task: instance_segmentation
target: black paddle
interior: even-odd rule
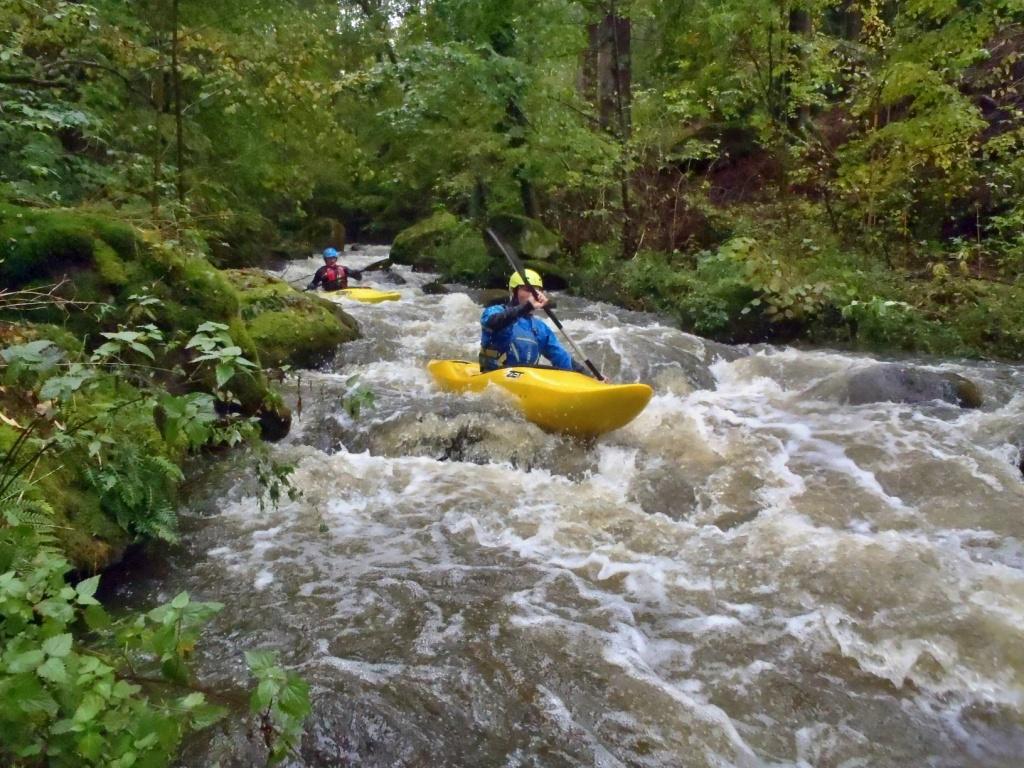
[[[531,284],[525,272],[525,268],[513,251],[491,228],[487,228],[486,232],[505,256],[513,268],[520,276],[535,298],[539,298],[536,287]],[[545,306],[544,310],[577,355],[598,380],[602,381],[606,380],[596,367],[583,353],[567,333],[560,322],[551,309]]]

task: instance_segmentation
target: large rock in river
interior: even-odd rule
[[[939,400],[967,408],[976,408],[981,406],[983,400],[980,388],[967,378],[951,372],[939,372],[895,364],[881,364],[853,374],[848,381],[845,401],[854,405],[877,402],[915,403]]]
[[[359,338],[357,322],[338,306],[313,294],[297,291],[289,284],[256,270],[229,270],[224,272],[235,288],[239,297],[240,311],[249,335],[257,348],[261,364],[270,368],[287,364],[298,367],[309,367],[323,361],[342,343]]]
[[[500,273],[494,272],[497,266],[489,256],[478,228],[472,222],[460,219],[446,211],[440,211],[399,233],[392,244],[390,256],[394,262],[411,266],[418,271],[437,271],[445,282],[457,282],[472,285],[486,285],[500,278]]]

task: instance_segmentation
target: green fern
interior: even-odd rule
[[[52,530],[54,511],[50,504],[39,497],[36,484],[21,477],[16,477],[12,481],[4,496],[0,498],[0,527],[25,527],[39,534],[45,534]]]
[[[182,472],[174,463],[162,456],[150,453],[131,445],[115,447],[100,465],[83,467],[83,474],[86,480],[100,495],[102,507],[125,529],[140,537],[151,537],[173,542],[177,540],[176,515],[171,504],[176,484],[184,478]]]

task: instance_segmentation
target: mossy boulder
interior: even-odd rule
[[[206,238],[213,264],[220,268],[235,268],[259,266],[266,266],[278,259],[275,245],[277,234],[271,222],[259,213],[250,211],[242,211],[234,213]]]
[[[493,230],[515,249],[522,258],[538,261],[548,261],[557,257],[561,250],[561,239],[559,235],[551,231],[538,220],[524,216],[508,214],[492,216],[489,223]]]
[[[225,321],[238,313],[238,301],[229,283],[201,253],[190,253],[173,244],[164,241],[155,233],[143,233],[126,224],[98,215],[62,210],[41,210],[0,205],[0,282],[11,288],[58,283],[67,279],[58,292],[62,297],[84,303],[124,304],[130,295],[146,292],[161,300],[161,305],[150,307],[154,323],[168,331],[193,328],[207,320]],[[87,313],[73,313],[65,324],[73,331],[90,331],[96,321]],[[54,310],[49,318],[34,314],[33,318],[65,323],[63,314]]]
[[[224,274],[236,290],[241,306],[240,313],[247,332],[257,350],[262,365],[272,367],[287,364],[298,367],[309,367],[323,361],[341,344],[359,337],[358,325],[355,320],[336,305],[315,295],[298,291],[287,283],[255,270],[228,270]]]
[[[299,241],[306,244],[316,250],[322,250],[330,246],[340,250],[344,249],[347,239],[347,234],[344,224],[336,219],[328,217],[319,217],[307,221],[300,229],[298,233]]]
[[[446,211],[440,211],[397,234],[392,245],[391,258],[394,262],[411,266],[419,271],[437,271],[445,282],[455,282],[473,286],[489,286],[500,280],[505,267],[489,254],[477,225],[458,218]]]
[[[392,244],[390,254],[392,261],[426,271],[434,270],[437,266],[434,257],[436,249],[449,243],[456,237],[460,229],[460,220],[448,211],[438,211],[429,217],[399,232]]]

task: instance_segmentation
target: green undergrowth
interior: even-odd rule
[[[336,306],[253,271],[217,271],[195,245],[199,238],[171,241],[100,214],[0,205],[0,282],[12,292],[0,297],[0,492],[9,525],[17,524],[17,515],[48,518],[54,540],[78,570],[97,570],[116,560],[132,540],[174,539],[174,507],[183,461],[193,452],[265,437],[278,438],[287,432],[290,414],[268,382],[265,367],[308,364],[327,356],[336,346],[357,336],[356,323]]]
[[[236,289],[237,276],[214,269],[201,251],[95,214],[0,207],[0,446],[0,700],[0,764],[16,766],[169,766],[187,732],[208,728],[228,711],[197,685],[188,666],[202,627],[220,608],[215,604],[194,602],[186,593],[148,612],[112,619],[95,599],[99,576],[78,580],[115,562],[131,542],[177,542],[176,504],[189,458],[235,446],[248,451],[264,496],[273,503],[293,494],[288,467],[275,464],[258,438],[286,433],[290,415],[268,383],[256,321],[267,313],[300,329],[324,312],[335,330],[350,330],[332,308],[252,274]],[[257,684],[249,705],[270,762],[280,761],[296,748],[309,710],[308,685],[278,665],[274,653],[253,651],[245,655]],[[283,343],[266,354],[276,364],[290,358]],[[336,331],[318,350],[352,337]]]
[[[1015,359],[1024,358],[1024,285],[973,277],[968,266],[936,245],[922,244],[933,251],[927,269],[914,271],[901,267],[901,256],[843,244],[828,229],[809,225],[784,227],[776,222],[735,217],[731,236],[714,248],[694,253],[641,251],[631,260],[618,259],[615,246],[587,245],[569,266],[574,291],[634,308],[667,313],[685,329],[716,340],[732,343],[804,341],[876,352],[920,352],[937,355]],[[920,254],[907,263],[920,263]]]

